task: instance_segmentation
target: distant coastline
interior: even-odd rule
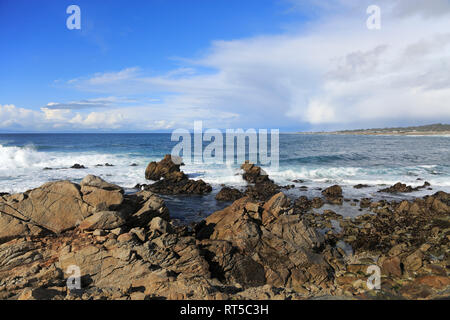
[[[429,136],[440,135],[450,135],[450,124],[433,124],[429,125],[410,127],[386,128],[362,129],[350,130],[334,131],[324,132],[326,131],[314,132],[298,132],[298,134],[309,134],[344,135],[406,135],[413,136],[417,135],[420,136],[425,135]]]

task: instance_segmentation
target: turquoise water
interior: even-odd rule
[[[294,184],[298,186],[308,186],[308,191],[304,194],[313,196],[320,193],[319,188],[337,183],[344,186],[344,192],[347,197],[380,196],[375,192],[383,185],[390,185],[400,181],[414,186],[423,184],[422,179],[431,183],[433,191],[425,190],[415,194],[419,196],[441,190],[450,191],[450,136],[357,136],[281,134],[279,138],[280,144],[280,165],[277,171],[267,166],[266,171],[279,184],[293,184],[292,180],[300,179],[304,182]],[[87,174],[94,174],[127,188],[131,188],[138,183],[145,183],[144,174],[145,168],[149,161],[158,160],[171,151],[176,142],[170,141],[170,134],[0,134],[0,192],[21,192],[38,186],[48,181],[66,179],[78,182]],[[169,200],[174,208],[181,210],[187,202],[195,204],[191,215],[204,215],[221,206],[215,202],[214,195],[220,188],[221,183],[241,187],[246,185],[239,174],[239,164],[223,165],[203,164],[188,164],[181,168],[194,179],[202,179],[214,186],[214,194],[204,197],[174,197]],[[359,183],[370,184],[371,188],[356,190],[352,186]],[[83,164],[88,169],[80,170],[68,168],[76,163]],[[96,164],[112,163],[113,167],[97,167]]]

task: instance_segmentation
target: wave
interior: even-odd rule
[[[88,174],[95,174],[109,181],[130,189],[138,183],[146,183],[144,173],[146,165],[151,161],[159,161],[162,156],[151,150],[145,155],[132,149],[119,153],[107,153],[96,151],[85,152],[44,151],[30,144],[22,147],[16,146],[5,146],[0,144],[0,192],[22,192],[41,185],[46,182],[57,180],[70,180],[78,182]],[[388,167],[328,166],[317,164],[301,164],[295,162],[282,163],[277,171],[269,167],[264,168],[271,178],[278,184],[292,184],[293,180],[299,179],[304,180],[306,185],[324,185],[334,183],[351,186],[357,184],[379,185],[383,184],[391,185],[399,181],[410,185],[417,186],[423,184],[422,179],[431,183],[433,187],[450,187],[450,166],[444,165],[421,164],[416,166],[400,167]],[[202,179],[217,189],[223,184],[242,188],[246,183],[242,178],[241,171],[238,165],[189,164],[181,168],[193,179]],[[86,166],[87,170],[76,170],[69,167],[76,163]],[[115,167],[97,167],[96,164],[112,163]],[[139,164],[135,167],[129,166],[133,163]],[[54,170],[42,170],[50,167]]]

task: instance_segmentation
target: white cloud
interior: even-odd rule
[[[146,76],[136,73],[125,79],[119,79],[123,71],[98,75],[91,79],[76,81],[77,88],[108,93],[117,90],[132,93],[150,93],[173,92],[163,97],[164,115],[174,108],[189,118],[193,115],[192,110],[214,110],[211,112],[228,112],[233,115],[230,119],[232,125],[264,126],[301,124],[346,126],[363,125],[382,121],[386,122],[450,120],[450,107],[444,103],[450,100],[450,60],[450,34],[441,32],[449,26],[448,19],[438,16],[432,22],[419,15],[392,19],[384,23],[381,31],[370,31],[365,28],[365,11],[357,18],[348,19],[340,16],[329,20],[306,33],[266,36],[230,41],[215,41],[204,57],[191,62],[189,73],[170,72],[161,76]],[[215,71],[206,73],[191,71],[195,68],[209,68]],[[103,84],[94,85],[93,79],[103,78]],[[397,2],[392,8],[400,8]],[[199,120],[204,114],[198,113]]]
[[[386,0],[378,1],[382,10],[382,30],[370,31],[364,26],[367,18],[365,9],[372,1],[337,0],[327,2],[326,13],[316,23],[309,24],[308,28],[277,35],[269,35],[229,41],[214,41],[203,56],[197,59],[183,60],[186,65],[161,75],[148,75],[137,67],[129,68],[116,72],[97,73],[92,76],[68,81],[68,85],[82,91],[111,95],[158,97],[158,100],[126,104],[120,101],[113,109],[74,113],[77,103],[72,103],[47,106],[42,115],[29,113],[27,118],[44,119],[52,124],[97,128],[156,130],[183,127],[191,128],[193,120],[204,120],[205,126],[218,128],[237,127],[296,127],[306,123],[316,127],[367,127],[378,123],[392,124],[450,120],[450,62],[449,1],[433,0],[424,1]],[[300,8],[302,4],[319,4],[324,2],[291,0]],[[50,111],[53,109],[70,109],[65,111]]]

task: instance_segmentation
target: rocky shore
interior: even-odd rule
[[[450,297],[449,255],[450,227],[450,194],[442,192],[408,201],[376,201],[372,199],[346,199],[340,186],[332,186],[322,191],[322,197],[291,199],[259,167],[247,162],[242,165],[243,177],[248,183],[246,190],[237,190],[226,186],[215,196],[220,201],[233,201],[227,208],[213,213],[193,227],[176,225],[171,221],[169,211],[159,194],[203,194],[211,192],[211,186],[201,180],[190,180],[168,154],[162,161],[149,163],[144,176],[154,183],[136,186],[140,191],[127,195],[121,187],[107,182],[96,176],[88,175],[78,184],[67,181],[49,182],[38,188],[19,194],[0,194],[0,299],[125,299],[316,299],[325,298],[348,299],[434,299]],[[339,209],[346,200],[370,212],[351,218],[339,214]],[[379,268],[381,275],[381,290],[371,290],[366,283],[375,268]],[[69,287],[66,282],[74,280],[74,265],[80,272],[81,289]],[[399,184],[381,192],[415,192],[406,186]],[[326,203],[336,209],[319,211]]]

